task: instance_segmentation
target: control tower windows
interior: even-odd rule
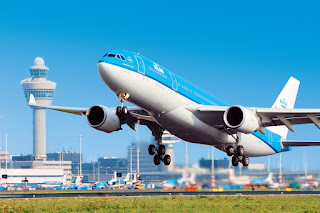
[[[54,92],[53,90],[27,90],[26,92],[25,90],[25,95],[26,99],[29,99],[31,93],[32,94],[33,94],[35,98],[53,98]]]
[[[48,70],[44,69],[30,69],[30,72],[31,76],[41,78],[45,78],[47,76]]]

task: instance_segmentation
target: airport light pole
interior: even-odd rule
[[[139,162],[140,158],[139,160],[139,153],[140,149],[141,148],[137,147],[137,172],[136,177],[138,185],[140,183],[139,179],[140,173],[139,175],[140,171],[140,167]]]
[[[132,152],[133,148],[129,148],[130,150],[130,181],[132,181]]]
[[[186,142],[186,151],[185,149],[186,153],[185,159],[186,157],[185,161],[187,161],[185,163],[187,164],[185,165],[187,169],[189,167],[189,163],[188,152],[188,142]]]
[[[281,156],[281,152],[279,157],[280,157],[279,175],[279,188],[281,188],[282,182],[282,170],[281,159],[282,161]]]
[[[81,151],[82,146],[81,148],[82,139],[82,135],[80,135],[80,178],[82,178],[82,163],[81,154],[82,152],[81,153],[82,149]]]
[[[212,168],[211,177],[211,187],[214,188],[216,187],[215,180],[214,165],[214,148],[212,145],[212,166],[211,170]]]
[[[98,182],[100,182],[100,162],[98,160]]]
[[[8,158],[7,153],[7,142],[8,134],[5,134],[6,140],[6,157],[5,155],[6,161],[6,167],[5,165],[6,171],[6,176],[7,174],[7,159],[8,161],[7,156]]]
[[[93,177],[92,178],[94,183],[95,179],[95,166],[93,161],[92,163],[93,166],[92,171],[92,175]]]

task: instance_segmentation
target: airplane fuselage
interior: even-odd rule
[[[184,140],[189,142],[212,145],[221,150],[225,151],[226,146],[231,144],[243,146],[247,157],[271,155],[283,151],[288,150],[281,147],[281,137],[266,128],[266,135],[256,132],[249,134],[237,133],[237,135],[229,135],[223,130],[214,127],[210,125],[212,121],[203,118],[199,119],[195,113],[187,109],[186,106],[198,104],[220,106],[230,106],[200,89],[152,61],[138,54],[124,51],[113,51],[114,57],[107,57],[107,54],[101,58],[98,64],[99,74],[107,86],[118,96],[122,93],[129,93],[128,101],[146,111],[155,119],[158,124],[171,133]]]

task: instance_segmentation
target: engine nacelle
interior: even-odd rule
[[[259,130],[260,128],[259,120],[258,115],[254,112],[244,107],[240,106],[231,106],[225,111],[223,119],[227,127],[231,128],[237,131],[248,134]]]
[[[91,126],[91,127],[104,132],[110,133],[117,130],[121,129],[120,120],[116,113],[111,110],[111,109],[106,107],[102,105],[97,105],[90,107],[86,114],[87,123]]]

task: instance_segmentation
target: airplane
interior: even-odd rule
[[[106,187],[114,185],[118,183],[119,181],[119,179],[117,177],[117,173],[115,170],[112,178],[112,179],[108,181],[97,182],[95,183],[95,187],[98,189],[104,189]],[[125,180],[129,181],[129,179],[130,175],[128,178],[128,174],[130,173],[128,173],[126,178]]]
[[[251,183],[251,179],[247,176],[240,176],[236,177],[233,169],[230,169],[229,172],[229,182],[233,185],[244,185],[249,184]]]
[[[105,84],[115,93],[122,105],[112,109],[102,105],[95,105],[89,108],[65,107],[49,105],[37,104],[34,97],[37,93],[30,93],[28,106],[44,108],[80,115],[85,115],[87,122],[92,128],[108,133],[121,130],[122,125],[126,124],[135,131],[135,124],[145,125],[150,129],[157,143],[156,146],[151,144],[148,149],[149,154],[154,156],[154,164],[158,165],[162,162],[166,165],[170,165],[171,157],[167,154],[161,139],[162,134],[165,130],[185,141],[213,146],[227,153],[228,156],[232,156],[232,165],[237,166],[240,162],[245,166],[249,166],[249,157],[266,156],[291,150],[293,146],[320,146],[320,141],[286,141],[288,130],[294,132],[294,125],[301,124],[313,123],[320,129],[320,109],[294,109],[295,102],[300,82],[294,78],[290,78],[271,108],[246,107],[238,105],[230,105],[202,90],[156,63],[139,54],[127,51],[109,51],[98,62],[97,68],[100,75]],[[137,107],[125,107],[126,100]]]
[[[311,187],[313,188],[318,187],[318,181],[315,180],[313,176],[314,175],[306,175],[304,176],[299,176],[295,178],[295,180],[296,182],[301,184],[300,188],[304,188]]]
[[[251,180],[251,184],[267,184],[267,187],[273,189],[279,188],[283,188],[287,185],[284,183],[281,184],[273,181],[273,174],[271,171],[266,179],[253,179]]]
[[[137,184],[137,174],[135,173],[134,172],[131,176],[131,173],[127,173],[126,177],[125,178],[125,179],[119,181],[119,179],[116,181],[112,183],[111,188],[128,187],[132,187]],[[132,178],[130,181],[130,177]]]
[[[252,178],[251,183],[264,184],[268,184],[272,182],[273,182],[273,174],[271,171],[266,179],[253,179]]]
[[[182,173],[182,177],[179,179],[174,179],[165,181],[164,180],[162,184],[163,188],[170,189],[176,188],[179,187],[187,187],[187,186],[196,184],[196,179],[195,181],[196,174],[195,172],[191,172],[190,178],[189,175],[188,177],[189,173],[188,171],[183,171]]]
[[[67,182],[67,178],[65,174],[63,177],[63,180],[61,181],[46,181],[40,184],[40,187],[43,189],[54,189],[63,187],[67,185],[66,180]]]

